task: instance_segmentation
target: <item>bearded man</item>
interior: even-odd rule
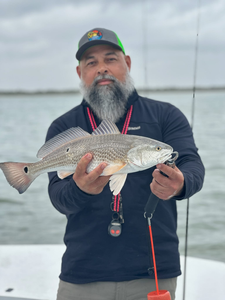
[[[67,247],[63,257],[57,300],[88,299],[104,300],[111,299],[131,299],[139,300],[147,298],[147,294],[155,289],[155,285],[151,251],[147,231],[147,222],[144,216],[144,209],[150,193],[155,194],[160,200],[152,220],[159,284],[159,288],[167,290],[171,293],[171,299],[175,299],[175,295],[177,276],[181,275],[178,249],[176,201],[188,198],[201,189],[204,176],[204,168],[196,148],[191,129],[185,117],[177,108],[170,104],[145,98],[138,95],[130,75],[131,63],[131,58],[126,54],[123,46],[117,35],[112,31],[102,28],[96,28],[86,33],[80,40],[76,57],[79,62],[77,73],[81,80],[80,86],[83,97],[82,103],[57,119],[52,123],[48,131],[47,140],[72,127],[80,127],[90,133],[98,126],[103,119],[109,119],[115,123],[121,132],[129,134],[144,136],[158,140],[168,144],[180,153],[175,170],[163,164],[158,164],[156,168],[151,168],[141,172],[129,174],[121,193],[118,197],[112,198],[108,183],[110,176],[100,176],[107,165],[104,161],[92,171],[87,173],[87,167],[92,159],[92,154],[88,153],[80,160],[74,174],[62,180],[58,178],[56,172],[49,173],[49,194],[54,207],[60,212],[66,215],[68,221],[64,241]],[[163,176],[161,171],[168,176]]]

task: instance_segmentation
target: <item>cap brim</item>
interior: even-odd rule
[[[100,40],[95,40],[90,42],[89,42],[80,47],[81,48],[77,51],[76,56],[77,60],[80,61],[82,56],[86,50],[90,48],[91,47],[98,45],[109,45],[122,51],[123,53],[123,49],[119,46],[114,43],[108,41]]]

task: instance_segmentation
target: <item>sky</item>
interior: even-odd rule
[[[38,90],[59,90],[78,89],[80,81],[76,72],[77,63],[75,56],[80,38],[87,32],[96,27],[110,29],[117,33],[124,46],[127,55],[130,55],[132,61],[131,74],[137,88],[144,87],[154,88],[171,87],[192,87],[194,80],[194,68],[196,40],[198,40],[198,47],[196,81],[196,86],[225,86],[225,0],[115,0],[111,1],[99,0],[46,0],[0,0],[0,91],[17,90],[33,91]]]

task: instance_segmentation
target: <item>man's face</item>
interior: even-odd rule
[[[112,46],[106,45],[98,45],[90,48],[84,53],[81,59],[80,64],[77,68],[77,72],[80,77],[87,87],[91,86],[95,78],[100,75],[112,75],[121,82],[124,82],[126,77],[127,69],[131,70],[130,69],[131,65],[131,61],[129,56],[125,56],[122,51],[118,50]],[[99,85],[108,85],[113,82],[109,79],[101,79],[96,83]]]

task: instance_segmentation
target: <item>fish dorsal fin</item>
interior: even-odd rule
[[[92,135],[96,135],[111,134],[120,134],[120,132],[116,125],[111,121],[107,119],[104,119],[101,123],[92,133]]]
[[[42,158],[61,146],[67,144],[67,143],[79,138],[91,136],[90,134],[79,127],[73,127],[57,135],[45,143],[39,150],[37,154],[38,159],[39,158]]]

